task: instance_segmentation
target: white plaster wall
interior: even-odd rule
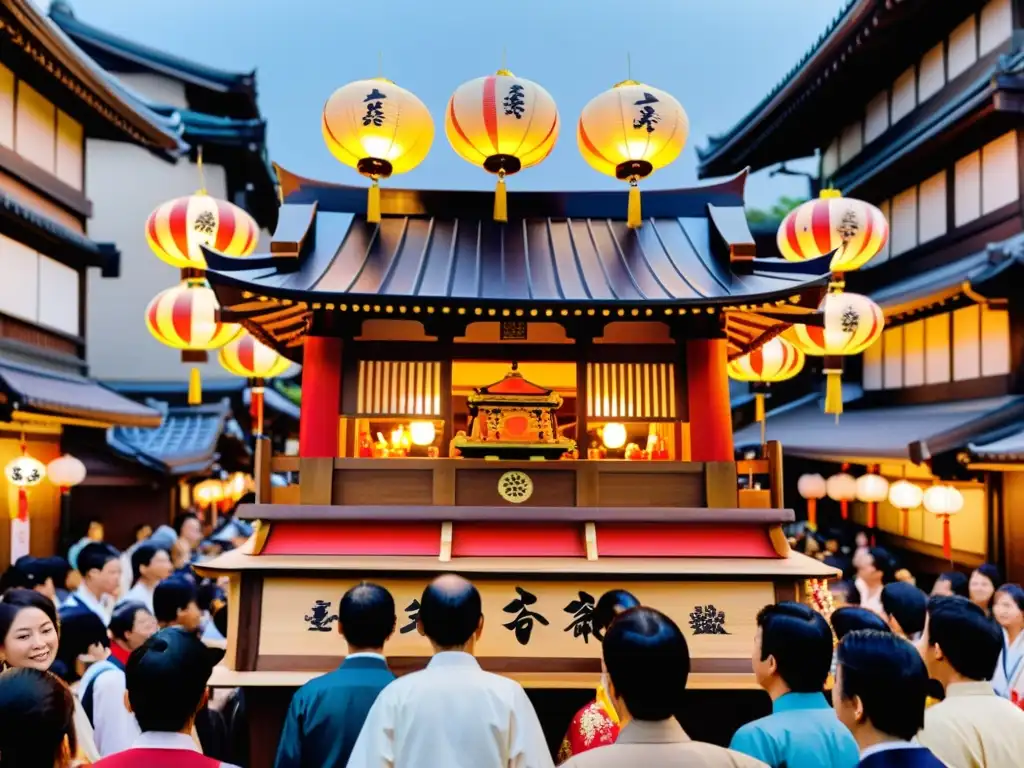
[[[136,93],[158,104],[180,108],[188,108],[184,84],[158,75],[142,73],[135,74],[119,74],[118,78],[123,84]]]
[[[103,279],[97,270],[89,270],[86,338],[90,374],[101,379],[156,381],[187,380],[189,366],[180,363],[180,353],[162,345],[151,336],[145,325],[144,314],[149,301],[159,292],[180,282],[180,271],[159,260],[147,245],[144,232],[145,221],[152,210],[166,200],[195,192],[199,182],[196,167],[185,158],[172,165],[138,147],[124,143],[87,139],[86,193],[94,204],[94,214],[88,225],[89,236],[98,241],[114,241],[121,251],[121,270],[119,279]],[[223,167],[204,165],[208,193],[222,198],[226,197],[226,177]],[[204,380],[231,377],[217,364],[215,351],[209,363],[201,366]]]

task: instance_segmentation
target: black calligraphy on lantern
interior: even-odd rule
[[[661,118],[653,105],[660,102],[652,93],[644,92],[643,98],[634,102],[634,105],[640,107],[639,116],[633,120],[633,125],[634,129],[645,129],[649,133],[654,132],[656,124],[660,122]]]
[[[204,234],[213,234],[216,227],[217,222],[213,213],[209,211],[204,211],[197,216],[194,225],[195,231]]]
[[[730,634],[725,628],[726,615],[724,611],[717,609],[712,603],[704,606],[695,606],[689,617],[689,625],[695,635],[725,635]]]
[[[589,637],[592,633],[597,639],[601,639],[593,624],[593,614],[595,606],[595,597],[583,591],[578,591],[578,599],[571,600],[562,610],[573,615],[573,619],[563,631],[567,632],[572,631],[574,638],[582,637],[585,643],[589,643]]]
[[[545,626],[549,626],[549,621],[539,613],[529,610],[528,606],[534,605],[537,601],[537,596],[516,585],[515,590],[519,597],[513,600],[504,607],[503,612],[516,615],[513,620],[503,625],[506,629],[514,632],[517,641],[524,646],[529,643],[534,626],[535,621]]]
[[[508,93],[503,100],[504,115],[513,115],[517,120],[522,119],[525,109],[524,87],[520,84],[514,84],[510,88]]]
[[[378,127],[382,126],[385,119],[382,102],[388,97],[375,87],[364,99],[366,106],[366,112],[362,119],[363,126],[370,126],[371,124]]]
[[[840,323],[842,331],[846,333],[852,334],[856,332],[859,325],[860,319],[859,314],[853,306],[847,306],[841,314]]]
[[[860,230],[860,223],[856,211],[851,208],[847,208],[842,215],[839,223],[838,230],[844,244],[846,244],[856,236]]]
[[[400,632],[402,634],[408,633],[416,629],[419,617],[420,604],[418,600],[414,599],[405,609],[405,611],[408,615],[408,623],[401,627]]]
[[[310,610],[310,614],[305,616],[304,620],[309,624],[308,631],[329,632],[333,623],[339,620],[339,615],[330,615],[330,610],[331,602],[318,599]]]

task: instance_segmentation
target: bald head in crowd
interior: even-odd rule
[[[481,635],[483,627],[482,603],[480,593],[474,585],[463,577],[453,574],[446,574],[436,578],[426,587],[422,595],[418,621],[418,631],[430,640],[436,650],[464,650],[471,653],[474,643]]]

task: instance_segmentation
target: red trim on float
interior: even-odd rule
[[[763,528],[742,525],[646,524],[635,523],[607,524],[598,523],[597,528],[598,557],[664,557],[779,558],[767,533]]]
[[[586,557],[583,526],[578,523],[544,523],[532,524],[510,523],[461,522],[453,524],[452,557]]]
[[[440,556],[440,526],[437,522],[393,524],[387,523],[330,521],[332,522],[275,522],[260,555],[397,556]]]

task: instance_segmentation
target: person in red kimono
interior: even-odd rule
[[[614,743],[620,730],[619,718],[607,693],[606,674],[602,661],[602,678],[596,690],[595,699],[578,711],[569,726],[558,753],[558,763],[564,762],[573,756],[594,748]],[[641,605],[634,595],[624,590],[612,590],[602,595],[593,609],[591,625],[594,637],[600,641],[616,616],[626,610]]]

